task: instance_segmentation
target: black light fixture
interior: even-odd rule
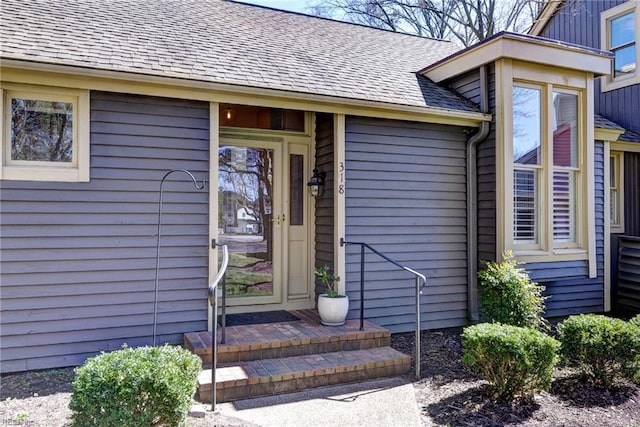
[[[311,195],[315,197],[319,197],[323,194],[326,175],[326,172],[321,172],[316,169],[313,170],[313,175],[307,185],[310,187]]]

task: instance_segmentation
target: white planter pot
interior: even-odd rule
[[[339,326],[344,324],[348,312],[349,304],[348,296],[340,296],[333,298],[328,297],[326,294],[320,294],[318,300],[318,312],[320,316],[322,324],[329,326]]]

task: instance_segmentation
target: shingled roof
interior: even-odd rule
[[[40,0],[36,1],[2,0],[2,18],[0,22],[1,58],[96,69],[288,91],[411,106],[478,112],[476,106],[415,72],[456,51],[457,46],[449,42],[429,39],[261,7],[220,0]]]
[[[594,122],[596,128],[617,130],[625,132],[619,136],[618,141],[631,142],[636,142],[640,143],[640,134],[627,129],[612,121],[607,119],[604,117],[597,114],[596,113]]]

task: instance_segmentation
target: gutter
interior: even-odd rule
[[[165,96],[205,101],[233,103],[261,106],[279,106],[278,102],[284,101],[301,105],[288,104],[286,108],[304,109],[314,103],[314,111],[320,112],[350,114],[377,117],[384,113],[398,115],[390,118],[401,118],[401,115],[412,115],[411,120],[466,126],[476,126],[483,121],[491,120],[490,116],[482,113],[424,106],[400,104],[390,102],[308,93],[290,90],[218,82],[195,79],[187,76],[163,76],[125,71],[107,70],[88,67],[56,64],[15,59],[0,58],[2,75],[0,82],[9,81],[11,77],[16,78],[15,82],[31,83],[20,78],[23,70],[45,73],[54,73],[73,78],[74,87],[82,89],[111,91],[118,92],[118,83],[128,84],[127,93],[155,96]],[[159,86],[177,91],[175,95],[157,94],[153,91]],[[17,71],[17,75],[7,77],[7,69]],[[67,82],[59,84],[52,80],[52,86],[69,86]]]
[[[467,214],[467,287],[468,319],[474,322],[479,322],[479,308],[477,274],[478,270],[478,258],[477,241],[478,237],[477,222],[477,198],[478,194],[477,171],[477,145],[487,138],[490,128],[490,122],[481,122],[478,132],[470,136],[466,145],[467,202],[466,206]],[[483,65],[479,68],[480,88],[480,108],[482,113],[488,114],[489,110],[487,65]]]

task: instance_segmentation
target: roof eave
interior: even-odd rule
[[[303,108],[313,106],[313,111],[342,114],[356,114],[373,117],[383,117],[476,127],[482,122],[492,120],[489,114],[452,109],[429,107],[390,103],[356,98],[350,98],[251,86],[221,83],[202,80],[144,74],[41,62],[2,58],[2,81],[10,81],[9,77],[28,84],[28,77],[20,78],[20,72],[12,74],[6,71],[12,70],[26,70],[38,73],[55,73],[63,77],[59,79],[49,79],[51,85],[66,86],[71,81],[76,88],[122,92],[135,94],[172,96],[205,101],[237,103],[260,106],[276,106],[285,103],[291,108]],[[163,91],[157,88],[165,88],[170,90]],[[74,76],[74,80],[67,77]]]
[[[612,55],[608,52],[598,50],[541,38],[511,33],[500,33],[488,39],[433,64],[419,72],[437,83],[444,81],[502,58],[508,58],[545,65],[588,72],[592,72],[596,76],[609,74]]]
[[[533,25],[527,33],[534,36],[539,36],[556,12],[564,2],[564,0],[552,0],[547,2],[538,16],[535,21]]]
[[[595,127],[594,132],[594,139],[601,141],[617,141],[618,139],[625,131],[624,129],[612,129],[599,127]]]

